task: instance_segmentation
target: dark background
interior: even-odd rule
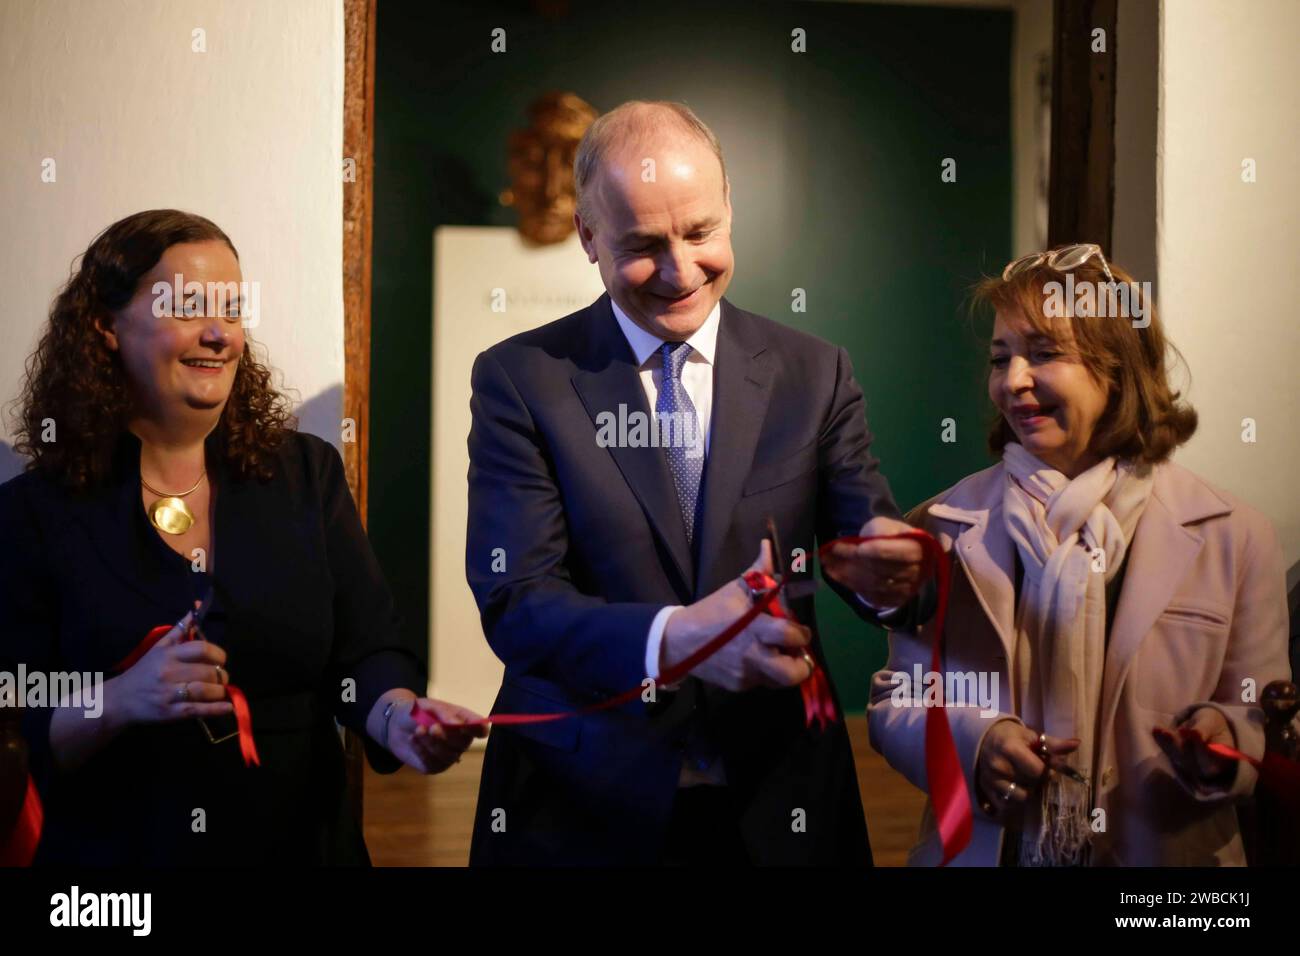
[[[628,99],[672,99],[687,102],[721,139],[732,185],[736,273],[727,295],[734,303],[847,347],[865,396],[877,454],[904,511],[990,462],[983,437],[991,412],[984,394],[987,349],[965,315],[969,286],[983,274],[998,271],[1010,256],[1012,230],[1010,76],[1012,13],[1005,11],[848,3],[566,3],[567,12],[539,16],[532,4],[516,2],[429,3],[381,0],[377,23],[369,532],[421,657],[427,660],[429,599],[430,374],[432,355],[432,236],[438,225],[513,225],[515,214],[496,200],[508,184],[506,143],[509,131],[525,126],[527,103],[548,89],[574,91],[603,112]],[[885,641],[822,588],[817,608],[832,670],[848,708],[865,707],[870,674],[884,662]],[[957,182],[941,182],[941,161],[949,156],[957,161]],[[491,30],[506,29],[506,53],[490,52]],[[791,30],[806,30],[807,53],[791,52]],[[807,312],[791,312],[793,289],[806,290]],[[956,442],[940,440],[945,417],[956,420]]]

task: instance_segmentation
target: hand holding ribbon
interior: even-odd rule
[[[440,773],[457,763],[474,738],[487,737],[488,729],[479,714],[454,704],[425,697],[416,698],[410,691],[389,693],[403,695],[397,700],[380,739],[392,754],[408,766],[423,774]],[[432,723],[418,719],[417,714],[428,712],[437,719]],[[382,697],[375,707],[379,710],[385,701]]]
[[[973,831],[973,817],[968,787],[952,734],[945,707],[941,695],[939,705],[926,708],[925,741],[926,772],[929,794],[942,846],[941,865],[946,865],[968,845]],[[945,620],[950,588],[950,562],[938,540],[923,531],[903,525],[907,529],[895,533],[853,536],[837,539],[822,546],[818,555],[825,561],[860,545],[886,541],[908,542],[920,545],[922,553],[916,582],[935,577],[938,591],[937,607],[932,620],[924,626],[933,635],[930,671],[942,673],[942,652]],[[869,522],[863,529],[874,526]]]
[[[712,602],[718,603],[718,608],[709,607],[709,620],[723,608],[739,614],[718,633],[666,666],[659,675],[657,683],[664,686],[674,684],[696,671],[700,665],[713,658],[760,617],[776,602],[787,582],[787,577],[782,577],[777,586],[751,597],[750,588],[741,580],[733,580],[702,601],[677,613],[682,613]],[[454,726],[492,725],[509,726],[544,723],[578,717],[623,706],[641,697],[646,689],[645,684],[638,684],[614,696],[574,710],[554,713],[522,714],[496,714],[470,722],[455,722]],[[796,674],[807,675],[807,669],[800,659],[777,653],[765,656],[769,665],[789,669]],[[437,715],[413,705],[411,716],[429,728],[439,723]],[[762,565],[764,555],[770,564],[770,550],[765,542],[753,570]],[[771,626],[780,629],[801,626],[773,619]],[[801,677],[784,682],[793,685],[805,677]]]
[[[808,668],[808,674],[799,684],[804,705],[806,726],[810,727],[815,723],[823,730],[838,717],[826,672],[805,647],[796,659],[801,660]],[[742,578],[753,594],[760,594],[774,590],[781,590],[781,582],[762,570],[749,570]],[[794,616],[781,600],[769,604],[768,613],[779,619],[795,620]]]
[[[827,575],[859,595],[875,608],[896,608],[907,604],[916,594],[925,577],[924,557],[921,545],[908,534],[913,529],[904,522],[886,517],[876,517],[865,523],[856,537],[839,539],[822,546],[820,556]]]
[[[968,791],[944,706],[928,708],[926,723],[926,754],[927,778],[943,848],[942,865],[949,862],[968,845],[974,824]],[[750,568],[750,583],[741,582],[744,593],[752,594],[752,604],[711,639],[680,660],[671,663],[658,677],[661,684],[673,684],[686,676],[725,647],[762,614],[769,613],[790,581],[788,573],[770,584],[770,563],[765,573],[761,567]],[[949,561],[938,541],[923,531],[909,528],[902,532],[882,535],[845,537],[825,543],[818,552],[822,559],[841,546],[851,547],[883,540],[905,542],[909,551],[913,543],[922,549],[917,581],[934,576],[938,584],[937,609],[928,627],[933,635],[932,668],[937,673],[941,667],[943,629],[950,585]],[[503,726],[543,723],[574,718],[625,705],[641,696],[645,688],[639,684],[607,699],[568,712],[529,714],[495,714],[461,726],[493,724]],[[804,693],[806,722],[822,725],[835,718],[827,680],[815,660],[805,679],[815,686]],[[441,723],[438,717],[416,705],[411,708],[411,717],[430,728]],[[796,667],[807,667],[800,657],[781,656]],[[734,581],[714,594],[737,587]],[[769,577],[752,575],[756,570]]]
[[[1236,760],[1244,758],[1258,767],[1258,762],[1233,748],[1234,739],[1231,729],[1220,711],[1211,707],[1200,707],[1193,711],[1173,732],[1158,727],[1153,730],[1153,735],[1177,772],[1190,783],[1211,786],[1231,780],[1236,768]]]
[[[225,675],[226,653],[221,647],[203,640],[199,628],[213,599],[211,591],[205,600],[173,626],[164,625],[153,628],[133,651],[113,668],[121,675],[114,679],[122,704],[126,723],[144,723],[196,718],[202,723],[203,718],[233,714],[238,728],[241,754],[247,767],[260,764],[252,733],[251,713],[246,698],[239,688],[229,683]]]
[[[691,676],[731,691],[743,691],[758,687],[791,687],[807,680],[810,671],[801,656],[811,641],[811,631],[786,614],[779,599],[767,606],[767,613],[754,617],[742,632],[691,670]],[[777,586],[776,555],[769,540],[763,540],[758,555],[739,581],[733,580],[692,605],[676,610],[666,623],[660,657],[660,671],[671,670],[747,611],[759,594]],[[661,674],[660,683],[669,683]]]

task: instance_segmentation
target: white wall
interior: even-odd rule
[[[341,0],[5,0],[0,5],[0,110],[5,134],[0,143],[0,204],[6,219],[0,234],[0,286],[6,294],[0,319],[0,404],[7,404],[19,391],[24,360],[34,345],[56,289],[67,279],[71,262],[105,226],[127,214],[149,208],[174,207],[203,214],[225,229],[239,250],[245,279],[261,282],[261,321],[251,335],[268,348],[271,362],[307,405],[299,410],[304,428],[338,443],[343,377],[343,316],[341,280],[343,25]],[[19,471],[7,415],[0,425],[0,481]],[[56,182],[44,183],[40,177],[45,158],[55,159]],[[192,52],[192,30],[205,30],[207,53]]]
[[[1289,567],[1300,559],[1300,433],[1295,420],[1300,408],[1300,326],[1296,314],[1300,285],[1296,251],[1300,238],[1300,67],[1295,38],[1300,35],[1300,4],[1293,0],[1166,0],[1161,7],[1161,96],[1159,110],[1157,249],[1161,303],[1171,336],[1187,358],[1193,378],[1189,396],[1201,416],[1200,430],[1177,460],[1264,511],[1278,527]],[[1257,421],[1258,441],[1242,442],[1242,419]],[[1256,160],[1257,182],[1242,182],[1242,160]]]

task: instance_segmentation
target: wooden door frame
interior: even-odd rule
[[[344,360],[343,417],[354,423],[354,441],[343,443],[343,453],[346,475],[364,525],[367,518],[368,492],[371,272],[373,224],[373,152],[376,0],[344,0],[345,51],[343,119],[343,159],[355,162],[353,182],[345,175],[343,187],[343,248]]]
[[[352,421],[352,440],[341,444],[345,473],[364,527],[368,518],[368,484],[373,208],[373,168],[376,0],[344,0],[344,39],[343,154],[339,169],[350,173],[343,176],[343,211],[342,266],[344,312],[344,352],[343,419]],[[359,826],[363,819],[364,746],[358,734],[348,730],[344,736],[349,801]]]
[[[1048,247],[1052,248],[1066,243],[1095,242],[1111,257],[1115,167],[1115,111],[1117,39],[1117,0],[1055,0],[1053,19],[1053,85],[1051,111]],[[1105,30],[1105,52],[1093,52],[1092,30]]]

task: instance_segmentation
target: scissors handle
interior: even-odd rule
[[[772,554],[773,570],[773,576],[780,581],[784,576],[783,555],[774,519],[770,515],[765,522],[765,537],[770,543],[770,549]]]

